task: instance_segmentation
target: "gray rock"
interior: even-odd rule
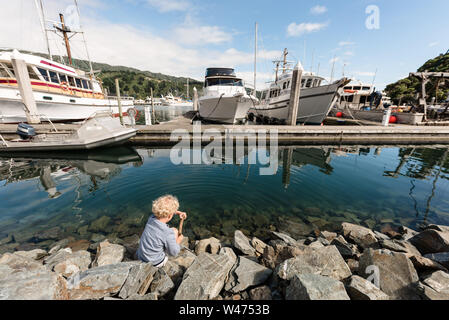
[[[8,270],[13,270],[14,272],[33,271],[43,271],[47,269],[41,263],[29,258],[14,254],[6,253],[1,256],[0,261],[0,265],[3,265],[9,268]]]
[[[372,283],[369,281],[357,275],[353,275],[350,279],[349,283],[347,286],[347,291],[352,300],[389,300],[389,296],[383,292]]]
[[[348,258],[356,257],[358,254],[357,246],[355,245],[350,244],[341,236],[336,237],[331,243],[331,245],[334,245],[345,259]]]
[[[212,237],[211,238],[205,239],[198,241],[198,242],[195,247],[195,254],[198,255],[202,253],[207,252],[213,254],[218,254],[222,246],[220,240],[216,238]]]
[[[390,240],[390,237],[387,235],[377,231],[374,231],[374,233],[377,239],[380,240]]]
[[[373,231],[360,225],[356,225],[348,223],[342,223],[343,234],[346,239],[349,239],[363,248],[367,248],[377,243],[377,238]]]
[[[169,257],[169,261],[179,266],[184,270],[185,270],[190,267],[196,258],[197,256],[189,250],[185,248],[182,248],[179,254],[175,257]]]
[[[293,275],[289,286],[286,288],[286,299],[289,300],[351,300],[347,294],[343,283],[335,279],[315,274],[306,274]]]
[[[318,241],[315,241],[310,244],[309,245],[310,248],[318,249],[324,247],[325,245],[321,242],[317,240]]]
[[[321,231],[320,234],[323,237],[330,242],[332,242],[332,240],[333,240],[338,236],[337,233],[325,231]]]
[[[253,237],[251,240],[251,244],[255,250],[257,256],[261,256],[263,253],[266,246],[268,245],[261,240],[256,237]]]
[[[149,263],[141,263],[134,266],[130,269],[129,274],[119,293],[119,298],[126,299],[134,295],[138,295],[142,296],[146,294],[153,280],[154,275],[158,269],[154,267]]]
[[[420,285],[421,293],[425,299],[434,300],[449,300],[449,274],[442,271],[438,271],[433,273],[423,281],[424,282]]]
[[[250,287],[257,286],[264,283],[272,273],[272,270],[269,269],[247,258],[243,257],[239,257],[238,262],[235,268],[232,272],[227,283],[226,282],[225,290],[234,293],[238,293],[245,290]]]
[[[68,277],[80,271],[84,271],[88,269],[91,263],[91,257],[90,253],[84,250],[80,250],[71,254],[64,260],[59,262],[54,265],[53,270],[57,273],[61,274],[65,277]]]
[[[412,238],[413,237],[418,234],[418,232],[414,230],[404,226],[401,226],[399,229],[399,231],[402,235],[402,239],[404,240],[408,240]]]
[[[155,293],[157,297],[163,297],[171,291],[175,286],[172,280],[171,279],[163,269],[159,269],[158,272],[155,273],[154,278],[151,284],[150,289],[151,293]]]
[[[426,229],[431,229],[436,230],[442,232],[449,232],[449,226],[438,225],[434,224],[429,224],[431,225],[427,225],[425,229],[428,230]]]
[[[276,269],[277,275],[282,279],[288,280],[292,279],[294,275],[303,274],[317,274],[330,277],[337,280],[341,280],[349,277],[352,275],[348,266],[335,246],[331,245],[318,249],[313,249],[309,248],[305,250],[297,256],[287,260],[280,264]]]
[[[215,255],[204,253],[200,254],[191,266],[187,270],[184,275],[183,279],[175,295],[175,300],[203,300],[212,299],[218,296],[224,285],[228,277],[230,271],[236,263],[237,258],[234,252],[229,248],[222,248],[219,255]]]
[[[391,299],[396,300],[400,299],[411,300],[418,299],[416,288],[419,279],[416,271],[412,263],[404,253],[393,252],[385,249],[381,250],[366,249],[362,255],[359,262],[360,265],[358,274],[363,277],[370,280],[373,278],[378,280],[380,290],[387,294]],[[377,274],[376,270],[380,271]]]
[[[427,254],[423,257],[425,257],[434,261],[442,265],[447,268],[449,268],[449,252],[445,252],[443,253],[439,253]]]
[[[47,255],[47,253],[45,250],[39,249],[33,249],[35,250],[27,251],[17,251],[13,253],[24,257],[29,258],[33,260],[39,260]]]
[[[418,272],[423,272],[441,270],[447,272],[449,271],[444,267],[444,266],[433,260],[422,256],[413,256],[409,258],[412,262],[415,268]]]
[[[153,301],[158,300],[158,297],[156,293],[149,293],[147,294],[142,296],[137,294],[131,296],[126,299],[127,300],[147,301]]]
[[[126,249],[122,245],[116,244],[112,244],[107,240],[100,243],[98,247],[96,256],[93,265],[94,267],[99,266],[103,266],[111,264],[115,264],[119,263],[123,261]]]
[[[69,291],[70,299],[75,300],[95,300],[110,296],[119,292],[128,277],[130,269],[140,263],[136,262],[125,262],[116,264],[108,265],[99,267],[95,267],[86,271],[75,274],[68,278],[67,282]]]
[[[234,247],[243,253],[243,254],[252,256],[256,256],[256,252],[254,248],[251,245],[248,238],[239,230],[236,230],[234,234],[233,245]]]
[[[409,241],[424,255],[429,253],[433,253],[448,252],[449,250],[449,232],[443,232],[432,229],[428,229],[421,232],[413,237]]]
[[[389,250],[399,252],[405,253],[409,256],[419,256],[421,255],[418,249],[410,243],[407,241],[392,239],[394,240],[380,240],[379,242],[382,248],[389,249]]]
[[[272,231],[272,234],[279,239],[283,241],[287,244],[291,246],[295,246],[297,245],[297,241],[285,233]]]
[[[249,293],[250,299],[256,301],[263,300],[267,301],[268,300],[272,300],[272,295],[271,291],[269,287],[265,285],[265,286],[258,287],[250,290]]]

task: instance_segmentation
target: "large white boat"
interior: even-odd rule
[[[100,80],[95,77],[91,64],[90,72],[86,72],[73,68],[69,41],[71,34],[80,33],[71,30],[64,22],[64,16],[60,15],[61,23],[52,22],[55,32],[60,32],[64,38],[67,51],[68,64],[60,63],[53,60],[48,40],[46,27],[42,27],[47,40],[47,48],[50,59],[30,54],[23,54],[13,49],[0,50],[0,123],[18,123],[27,121],[23,102],[13,66],[12,59],[19,59],[25,62],[31,84],[32,94],[36,104],[38,115],[42,120],[49,120],[55,122],[63,122],[80,121],[89,118],[98,112],[108,111],[118,116],[119,111],[117,97],[107,97],[104,91]],[[134,107],[133,98],[121,98],[122,104],[122,113],[126,116],[129,109]],[[43,19],[43,8],[41,3],[39,15],[43,26],[48,22]]]
[[[323,84],[325,79],[311,72],[304,72],[302,74],[300,98],[297,119],[297,123],[314,124],[321,124],[329,113],[332,107],[338,98],[338,90],[349,81],[345,78],[334,82],[330,84]],[[288,117],[291,92],[292,78],[293,74],[287,63],[286,59],[288,52],[284,50],[283,61],[279,61],[275,61],[276,65],[276,74],[275,81],[271,83],[268,89],[263,91],[260,104],[253,107],[249,110],[248,119],[252,121],[267,123],[285,123]],[[278,76],[280,62],[283,62],[283,69],[282,74]]]
[[[176,107],[193,107],[193,103],[194,102],[185,100],[180,97],[176,97],[172,95],[174,94],[169,93],[168,95],[164,96],[162,96],[160,100],[163,106]]]
[[[244,86],[242,79],[236,77],[234,69],[230,68],[208,68],[206,72],[205,82],[205,86],[203,94],[199,99],[199,114],[200,118],[207,121],[230,124],[234,124],[245,121],[249,109],[257,102],[257,98],[248,95]]]

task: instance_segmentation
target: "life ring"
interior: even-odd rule
[[[72,92],[69,87],[67,82],[64,81],[60,83],[60,85],[64,92],[66,92],[66,91],[70,94],[72,94]]]
[[[130,118],[133,117],[134,117],[135,121],[138,121],[140,119],[140,115],[139,111],[135,108],[132,107],[127,110],[127,113]]]

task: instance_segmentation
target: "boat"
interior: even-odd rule
[[[110,113],[103,112],[95,114],[95,116],[85,120],[79,128],[74,133],[60,134],[56,133],[36,135],[34,127],[24,124],[19,124],[17,132],[21,139],[6,141],[0,134],[0,153],[17,152],[31,152],[54,151],[81,150],[88,150],[107,146],[118,145],[124,143],[135,135],[137,131],[133,128],[128,128],[122,125],[118,118],[113,117]]]
[[[168,95],[164,96],[162,96],[160,100],[163,106],[176,107],[193,107],[193,103],[194,102],[185,100],[180,97],[176,97],[172,95],[174,94],[169,93]]]
[[[276,123],[285,124],[288,118],[291,92],[292,78],[293,73],[287,61],[288,50],[284,49],[283,60],[275,61],[276,67],[275,80],[270,84],[269,88],[263,91],[260,104],[253,106],[248,113],[248,120],[267,124],[270,123]],[[322,124],[338,97],[338,90],[349,82],[346,77],[329,84],[324,84],[325,79],[312,72],[303,71],[302,76],[300,97],[297,118],[297,123],[306,124]],[[283,63],[282,74],[278,76],[280,63]]]
[[[245,122],[248,110],[258,102],[257,98],[248,94],[244,86],[243,79],[237,78],[233,68],[214,67],[206,69],[205,84],[203,94],[198,100],[199,106],[199,118],[205,121],[228,124],[235,124]]]
[[[26,66],[33,96],[38,112],[37,116],[42,120],[56,122],[69,122],[82,121],[98,112],[109,111],[118,117],[119,109],[117,97],[107,96],[100,80],[95,77],[90,61],[90,71],[86,72],[73,67],[69,37],[79,32],[72,31],[64,22],[64,18],[61,13],[60,18],[61,22],[54,23],[54,31],[61,33],[65,41],[67,53],[68,63],[61,63],[54,60],[48,43],[47,30],[43,28],[47,41],[48,59],[36,54],[21,53],[13,48],[0,50],[0,123],[18,123],[27,121],[18,81],[13,64],[13,59],[23,60]],[[133,97],[121,97],[123,115],[127,116],[129,109],[134,109]],[[38,6],[38,10],[41,18],[41,24],[46,25],[43,16],[43,8]]]

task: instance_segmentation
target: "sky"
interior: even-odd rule
[[[67,23],[78,29],[80,25],[84,31],[91,60],[116,65],[121,65],[176,76],[183,76],[203,80],[205,68],[215,66],[234,67],[240,76],[249,84],[253,84],[255,22],[258,23],[257,89],[264,87],[274,78],[273,60],[280,59],[285,47],[289,52],[289,60],[295,63],[300,62],[306,70],[316,72],[327,79],[347,76],[374,85],[379,89],[408,75],[429,59],[449,50],[449,0],[311,0],[307,1],[299,0],[245,0],[78,0],[81,14],[79,20],[73,5],[73,0],[42,0],[47,21],[55,21],[59,19],[58,13],[64,13]],[[0,47],[47,52],[34,0],[0,0],[0,20],[4,25],[0,38]],[[74,57],[87,59],[81,36],[76,35],[71,40]],[[55,54],[65,54],[61,39],[50,33],[51,50]]]

